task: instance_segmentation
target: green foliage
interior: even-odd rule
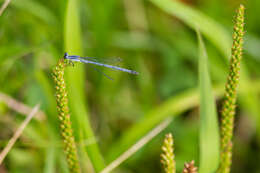
[[[168,117],[174,117],[171,125],[167,128],[167,132],[174,132],[175,136],[176,172],[182,172],[185,161],[194,160],[199,164],[199,132],[200,126],[198,106],[199,106],[198,71],[197,39],[194,31],[197,27],[205,39],[205,44],[207,48],[210,77],[218,106],[224,92],[224,85],[228,70],[227,60],[230,56],[232,21],[232,16],[234,9],[241,1],[212,0],[214,1],[201,0],[197,3],[192,0],[155,0],[145,1],[141,0],[107,1],[102,2],[90,0],[85,1],[81,0],[56,1],[50,0],[12,0],[0,18],[0,91],[29,106],[39,102],[47,118],[42,121],[32,120],[17,143],[8,155],[1,168],[11,173],[43,172],[48,173],[69,173],[59,133],[59,123],[54,95],[55,91],[51,71],[66,50],[69,54],[102,58],[113,57],[119,57],[123,59],[121,66],[141,72],[138,77],[103,69],[106,74],[112,77],[113,81],[108,80],[87,65],[78,64],[73,67],[66,68],[65,76],[68,92],[71,119],[82,172],[98,172],[130,147]],[[237,103],[238,109],[237,115],[236,134],[234,138],[234,157],[239,159],[234,159],[232,171],[238,173],[248,172],[249,168],[253,172],[260,170],[257,157],[259,153],[260,129],[259,107],[260,75],[259,47],[260,43],[259,10],[260,0],[251,0],[246,3],[247,9],[247,36],[245,40],[245,60],[241,69],[241,85],[239,90]],[[117,168],[115,172],[159,172],[161,168],[159,160],[161,142],[164,138],[164,134],[160,134]],[[0,106],[1,147],[2,149],[12,133],[24,118],[5,103],[1,101]]]
[[[75,122],[75,126],[77,134],[77,140],[81,143],[87,140],[95,140],[95,136],[92,130],[91,124],[89,120],[89,115],[87,107],[87,101],[84,89],[85,85],[85,76],[83,66],[77,65],[77,67],[68,70],[68,72],[66,75],[68,81],[69,87],[69,95],[70,103],[73,119]],[[79,14],[77,10],[78,3],[77,0],[70,0],[67,5],[66,16],[65,14],[64,37],[64,41],[65,51],[71,54],[77,54],[82,55],[82,47],[81,43],[82,36],[80,27],[80,23]],[[85,147],[81,145],[81,150],[86,151],[96,171],[101,171],[104,167],[104,162],[101,154],[100,153],[99,148],[96,142],[95,142]]]
[[[231,41],[226,30],[223,27],[213,20],[199,11],[198,11],[187,6],[178,1],[174,0],[150,0],[163,10],[168,13],[179,18],[188,25],[195,30],[197,28],[211,41],[212,41],[219,50],[228,58],[230,45],[229,44]]]
[[[214,172],[217,170],[219,162],[219,153],[220,155],[219,149],[220,145],[219,138],[219,132],[215,99],[213,94],[209,72],[207,52],[203,41],[199,32],[197,31],[199,46],[199,74],[200,96],[200,160],[199,173],[205,173]]]
[[[197,94],[195,90],[191,91],[187,90],[182,93],[180,92],[176,95],[166,101],[160,106],[153,109],[148,112],[144,119],[142,119],[126,132],[124,136],[117,142],[115,144],[116,147],[111,149],[108,156],[109,160],[112,160],[129,147],[137,140],[165,118],[168,116],[172,116],[179,115],[182,111],[186,110],[185,106],[192,107],[197,101]],[[214,43],[216,47],[218,47],[222,54],[224,54],[227,58],[228,54],[230,40],[228,34],[226,30],[216,22],[207,16],[202,13],[187,6],[177,1],[163,0],[162,1],[156,0],[150,0],[152,2],[166,12],[181,19],[184,22],[189,25],[192,29],[196,30],[197,27],[201,32]],[[171,76],[172,85],[176,85],[179,83]],[[170,64],[171,60],[169,58],[166,64]],[[187,42],[182,46],[186,49]],[[168,55],[177,58],[176,55]],[[175,68],[179,68],[177,64]],[[175,76],[178,78],[179,74]]]

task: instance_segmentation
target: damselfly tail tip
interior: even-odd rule
[[[132,70],[132,74],[139,75],[139,72],[133,71]]]

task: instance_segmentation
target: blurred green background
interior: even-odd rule
[[[260,128],[259,85],[254,85],[255,81],[259,83],[260,69],[260,0],[245,1],[237,0],[184,0],[176,1],[184,6],[169,6],[173,12],[168,14],[164,5],[160,6],[158,0],[108,0],[104,1],[84,0],[55,1],[49,0],[12,0],[0,18],[0,91],[31,107],[41,102],[41,109],[45,114],[45,120],[32,120],[1,166],[0,172],[22,173],[39,172],[49,173],[56,172],[67,172],[65,159],[59,137],[59,133],[53,82],[51,76],[51,72],[59,58],[62,58],[65,51],[78,55],[104,58],[113,57],[119,57],[123,60],[121,66],[139,71],[140,75],[136,76],[100,68],[108,75],[115,80],[110,80],[86,65],[78,64],[73,67],[66,69],[67,83],[69,94],[73,127],[80,154],[81,166],[84,172],[92,172],[93,168],[99,170],[116,158],[139,139],[168,117],[175,117],[167,128],[115,170],[115,172],[162,172],[160,161],[161,144],[165,133],[172,132],[175,140],[177,170],[181,172],[184,162],[194,160],[199,165],[199,105],[195,90],[198,86],[198,46],[194,25],[198,25],[204,37],[210,64],[210,73],[213,86],[224,86],[228,69],[228,59],[230,52],[234,14],[240,3],[244,3],[246,10],[246,32],[241,84],[237,110],[234,144],[234,160],[232,171],[238,173],[243,172],[260,173]],[[1,149],[5,146],[15,130],[24,119],[24,116],[9,108],[5,102],[0,102],[0,129]],[[221,96],[217,101],[218,113],[221,107]],[[185,7],[195,9],[190,11]],[[193,101],[186,101],[191,97]]]

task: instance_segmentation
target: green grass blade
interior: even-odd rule
[[[90,138],[92,139],[95,137],[93,131],[92,131],[90,122],[88,118],[88,113],[87,106],[84,89],[85,78],[84,74],[84,70],[82,65],[78,65],[74,68],[67,68],[67,82],[69,94],[69,101],[73,118],[75,123],[73,126],[75,131],[77,135],[77,139],[81,141],[86,140]],[[81,34],[79,16],[77,5],[77,0],[69,0],[68,3],[65,18],[65,29],[64,27],[65,33],[64,37],[65,39],[65,50],[70,54],[75,54],[82,55]],[[96,171],[101,171],[104,167],[104,162],[97,143],[94,143],[89,145],[85,148],[92,163]]]
[[[163,103],[159,106],[150,111],[147,115],[132,127],[124,133],[122,137],[112,145],[107,155],[107,159],[111,161],[116,158],[125,151],[139,139],[143,136],[158,124],[168,117],[172,116],[173,117],[177,116],[199,104],[199,94],[197,89],[191,89],[193,90],[186,91],[180,94],[169,99]],[[252,81],[248,81],[248,85],[247,85],[239,92],[243,92],[247,90],[250,90],[254,92],[260,92],[260,81],[254,81],[250,80]],[[214,87],[214,92],[216,97],[222,96],[224,92],[224,84],[220,85],[221,86]]]
[[[175,0],[149,0],[166,12],[170,14],[179,18],[189,26],[195,30],[196,26],[200,30],[202,34],[206,36],[220,51],[227,59],[230,57],[231,44],[232,42],[228,32],[219,24],[204,14],[199,11],[185,5],[179,1]],[[245,91],[241,96],[241,105],[256,116],[260,114],[260,110],[255,106],[258,101],[257,94],[251,91]],[[247,85],[246,81],[249,81],[249,71],[246,66],[242,62],[244,74],[241,75],[241,85]],[[248,50],[252,53],[252,48],[251,50],[248,46]],[[255,45],[258,44],[254,41]],[[254,103],[252,107],[251,103]],[[258,130],[258,135],[260,130]],[[255,46],[251,46],[251,48]]]
[[[197,27],[220,51],[228,58],[230,55],[231,41],[231,37],[227,31],[220,25],[209,17],[199,11],[185,5],[179,1],[175,0],[149,0],[166,12],[170,14],[179,18],[188,25],[195,30],[196,28]]]
[[[56,158],[56,154],[55,147],[51,146],[49,146],[46,150],[46,158],[43,172],[46,173],[54,173],[55,171]]]
[[[219,149],[220,145],[219,138],[219,133],[217,115],[216,107],[212,88],[210,78],[208,66],[208,59],[206,49],[199,31],[197,31],[199,46],[199,74],[200,96],[200,160],[199,173],[206,173],[213,172],[217,169],[219,162]]]
[[[108,154],[108,160],[113,160],[117,157],[124,151],[132,145],[139,139],[147,133],[158,124],[164,120],[166,118],[170,116],[174,117],[195,106],[198,105],[199,97],[197,90],[198,89],[194,89],[192,90],[186,91],[178,95],[171,98],[163,103],[163,104],[152,110],[142,119],[126,132],[125,132],[123,136],[120,140],[115,143]],[[219,89],[218,90],[217,94],[221,93]]]

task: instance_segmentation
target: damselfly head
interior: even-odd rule
[[[68,54],[69,53],[65,52],[64,57],[64,59],[68,59]]]

